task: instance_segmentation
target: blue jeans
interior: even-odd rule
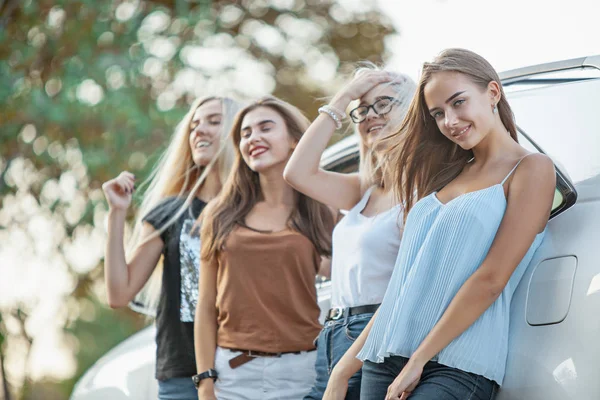
[[[178,377],[165,380],[158,380],[159,392],[158,396],[159,400],[198,400],[198,393],[192,380],[191,377]]]
[[[364,329],[373,315],[373,313],[366,313],[326,322],[317,339],[317,359],[315,364],[316,378],[312,388],[308,395],[304,397],[304,400],[320,400],[323,396],[331,373],[334,367]],[[348,400],[360,399],[361,375],[360,371],[350,378],[346,398]]]
[[[498,387],[496,383],[482,376],[467,372],[431,361],[425,365],[419,384],[410,396],[410,400],[494,400]],[[384,399],[389,386],[399,374],[408,361],[406,357],[392,356],[384,359],[383,363],[364,362],[363,367],[361,399],[369,400],[374,399]]]

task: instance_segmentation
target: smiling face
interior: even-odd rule
[[[467,75],[456,72],[438,72],[433,74],[431,78],[424,88],[424,99],[429,113],[444,136],[464,149],[469,150],[478,145],[494,128],[497,116],[493,111],[493,107],[497,102],[499,94],[498,84],[491,82],[485,90],[471,81]]]
[[[221,100],[215,99],[210,100],[198,107],[193,116],[190,125],[189,143],[194,163],[198,166],[207,166],[216,154],[220,146],[220,139],[223,115]]]
[[[282,169],[287,162],[296,143],[289,133],[287,126],[282,116],[276,111],[270,107],[262,106],[247,113],[244,117],[241,124],[241,136],[239,147],[242,157],[249,168],[256,172],[263,173],[272,168],[280,166]]]
[[[364,120],[357,124],[358,131],[363,142],[367,148],[371,148],[376,141],[378,139],[386,136],[399,126],[402,116],[402,109],[405,107],[400,107],[399,101],[407,101],[402,99],[398,99],[398,94],[395,88],[387,84],[381,84],[373,88],[361,97],[359,106],[371,106],[375,104],[376,107],[385,111],[389,108],[389,112],[383,113],[379,115],[370,107]]]

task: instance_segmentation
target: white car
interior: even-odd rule
[[[533,400],[600,399],[600,381],[598,373],[600,355],[600,55],[530,67],[503,73],[501,77],[518,124],[520,141],[527,149],[546,153],[554,160],[557,171],[556,195],[545,240],[536,253],[515,293],[511,308],[510,349],[506,374],[498,400]],[[72,395],[71,400],[114,399],[144,399],[157,398],[157,384],[154,378],[154,327],[149,327],[129,338],[102,357],[78,382]],[[323,156],[322,165],[332,170],[349,172],[357,169],[358,157],[357,138],[350,137],[330,147]],[[330,287],[328,282],[317,284],[321,309],[329,309]]]

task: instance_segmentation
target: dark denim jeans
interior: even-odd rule
[[[491,400],[495,398],[498,387],[496,383],[482,376],[470,373],[431,361],[425,365],[419,384],[409,397],[412,400]],[[368,400],[379,400],[385,398],[389,385],[394,381],[409,360],[399,356],[386,357],[383,363],[374,363],[366,360],[363,366],[361,399]]]
[[[198,400],[198,393],[192,380],[191,377],[178,377],[160,381],[158,381],[159,390],[158,399],[161,400]]]
[[[373,315],[373,313],[366,313],[348,317],[338,320],[326,322],[324,327],[317,339],[317,359],[315,364],[316,374],[316,379],[311,390],[304,400],[320,400],[323,396],[331,373],[334,367],[364,329]],[[351,377],[346,398],[348,400],[360,399],[361,373],[360,371]]]

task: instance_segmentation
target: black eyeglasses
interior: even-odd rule
[[[353,122],[357,124],[365,120],[368,114],[369,110],[371,107],[376,114],[381,116],[386,114],[390,112],[394,104],[400,103],[400,102],[392,97],[385,97],[380,98],[371,105],[366,105],[357,107],[350,111],[349,115]]]

